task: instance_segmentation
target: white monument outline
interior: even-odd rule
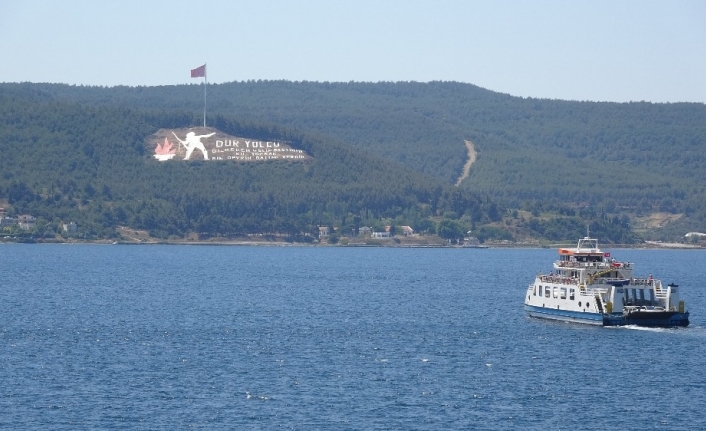
[[[185,141],[182,141],[173,131],[172,133],[176,139],[184,146],[186,150],[186,154],[184,160],[189,160],[192,153],[195,148],[198,148],[203,154],[205,160],[209,160],[207,151],[201,141],[201,138],[206,138],[215,135],[215,131],[209,134],[203,135],[197,135],[193,132],[188,132],[186,135]]]

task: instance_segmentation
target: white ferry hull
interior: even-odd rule
[[[565,310],[559,310],[543,307],[538,307],[529,305],[525,305],[525,309],[530,317],[551,320],[600,326],[623,326],[632,325],[646,327],[659,327],[663,328],[682,327],[687,327],[689,324],[689,313],[669,312],[659,312],[631,313],[630,315],[618,314],[603,314],[588,312],[580,312]]]
[[[603,326],[603,316],[598,313],[573,311],[567,310],[553,309],[545,307],[540,307],[528,305],[525,305],[525,309],[530,317],[569,322]]]

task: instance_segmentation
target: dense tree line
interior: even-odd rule
[[[684,230],[706,230],[706,202],[703,183],[706,165],[703,149],[706,144],[706,106],[699,104],[605,103],[526,99],[496,93],[468,84],[437,82],[327,83],[275,81],[251,81],[209,85],[209,124],[236,118],[242,126],[264,133],[282,130],[361,149],[373,156],[452,184],[461,173],[466,158],[465,139],[473,141],[479,156],[462,188],[490,198],[503,207],[530,208],[534,211],[565,212],[600,207],[612,217],[636,217],[659,211],[684,214],[681,219],[662,230],[665,236],[683,235]],[[144,123],[174,127],[192,122],[202,108],[202,88],[198,85],[147,87],[91,87],[28,83],[20,84],[0,84],[0,91],[6,98],[46,103],[77,103],[84,107],[140,111]]]
[[[191,232],[207,236],[227,236],[254,233],[270,233],[297,237],[316,234],[318,225],[329,225],[349,231],[365,225],[408,224],[421,231],[435,231],[437,223],[430,221],[448,215],[480,223],[500,220],[497,204],[489,205],[473,193],[453,187],[439,180],[345,145],[333,139],[295,131],[269,123],[241,122],[230,116],[218,115],[212,119],[213,126],[228,134],[264,140],[283,140],[313,156],[313,160],[304,162],[276,161],[249,163],[196,161],[159,163],[146,150],[145,138],[162,127],[187,127],[199,123],[199,116],[171,111],[147,111],[122,107],[96,106],[31,96],[0,93],[0,123],[5,133],[0,139],[0,202],[6,201],[14,214],[31,214],[38,217],[41,229],[56,231],[61,222],[76,221],[87,238],[115,236],[116,225],[145,229],[158,238],[181,237]]]

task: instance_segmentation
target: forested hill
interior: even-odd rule
[[[164,128],[187,128],[200,124],[201,118],[188,112],[149,110],[110,105],[98,106],[50,97],[45,94],[2,88],[0,92],[0,204],[10,216],[28,214],[37,217],[39,234],[50,237],[61,231],[61,224],[77,222],[80,238],[119,238],[118,227],[146,230],[158,238],[208,237],[250,234],[277,234],[300,240],[309,240],[318,235],[318,225],[326,225],[348,234],[365,225],[380,230],[388,224],[411,225],[419,232],[437,233],[437,221],[453,228],[445,230],[450,238],[462,236],[476,224],[498,221],[504,211],[492,202],[466,190],[460,190],[439,180],[370,155],[330,138],[295,131],[268,123],[242,122],[228,116],[215,115],[209,125],[221,134],[265,141],[280,141],[308,155],[304,160],[271,160],[256,162],[189,160],[158,161],[154,156],[155,146],[145,140]]]
[[[479,156],[463,186],[481,193],[488,193],[512,206],[531,206],[566,203],[577,205],[601,205],[613,211],[626,210],[636,214],[665,211],[703,217],[705,200],[703,186],[706,173],[706,105],[690,103],[661,104],[643,103],[606,103],[526,99],[492,92],[473,85],[449,82],[318,83],[314,82],[251,81],[209,85],[207,110],[213,114],[231,115],[240,120],[272,123],[313,131],[374,152],[387,159],[399,162],[415,170],[435,176],[451,184],[460,176],[466,157],[465,140],[473,141]],[[203,87],[199,85],[101,88],[43,84],[4,84],[2,88],[25,89],[40,97],[86,103],[196,112],[203,108]]]
[[[652,213],[665,213],[672,221],[657,236],[677,237],[691,230],[706,231],[706,201],[704,194],[706,170],[706,104],[607,103],[527,99],[496,93],[473,85],[450,82],[325,83],[276,81],[252,81],[210,85],[208,89],[208,118],[220,116],[241,122],[297,130],[357,147],[453,185],[461,174],[467,155],[464,140],[472,141],[478,156],[461,187],[504,206],[529,211],[542,223],[564,217],[597,217],[627,219],[633,228]],[[203,106],[203,85],[148,87],[87,87],[27,83],[23,84],[0,84],[0,91],[34,100],[73,102],[95,107],[106,106],[149,111],[178,122],[185,112],[198,118]],[[522,216],[510,222],[511,226],[523,225]]]

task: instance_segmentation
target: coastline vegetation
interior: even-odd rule
[[[231,238],[246,235],[270,235],[305,242],[317,237],[319,225],[334,227],[337,238],[353,237],[361,227],[410,226],[417,232],[456,242],[469,235],[484,241],[566,240],[585,235],[586,229],[606,243],[636,244],[644,239],[678,240],[688,231],[706,231],[706,204],[703,178],[706,171],[706,107],[702,104],[600,103],[526,99],[495,93],[469,84],[449,83],[321,83],[274,81],[251,81],[214,85],[209,90],[209,125],[226,133],[266,140],[286,140],[315,159],[307,162],[271,161],[260,163],[158,163],[151,156],[143,140],[160,128],[190,127],[201,123],[199,86],[129,87],[81,87],[53,84],[0,84],[0,204],[10,215],[31,214],[37,217],[37,229],[30,233],[3,226],[3,233],[42,240],[64,234],[60,225],[73,220],[80,227],[73,236],[84,240],[121,239],[121,226],[144,231],[154,239]],[[478,155],[466,179],[454,187],[466,161],[465,139],[473,141]],[[638,221],[656,213],[669,214],[669,222],[658,226],[638,225]]]

